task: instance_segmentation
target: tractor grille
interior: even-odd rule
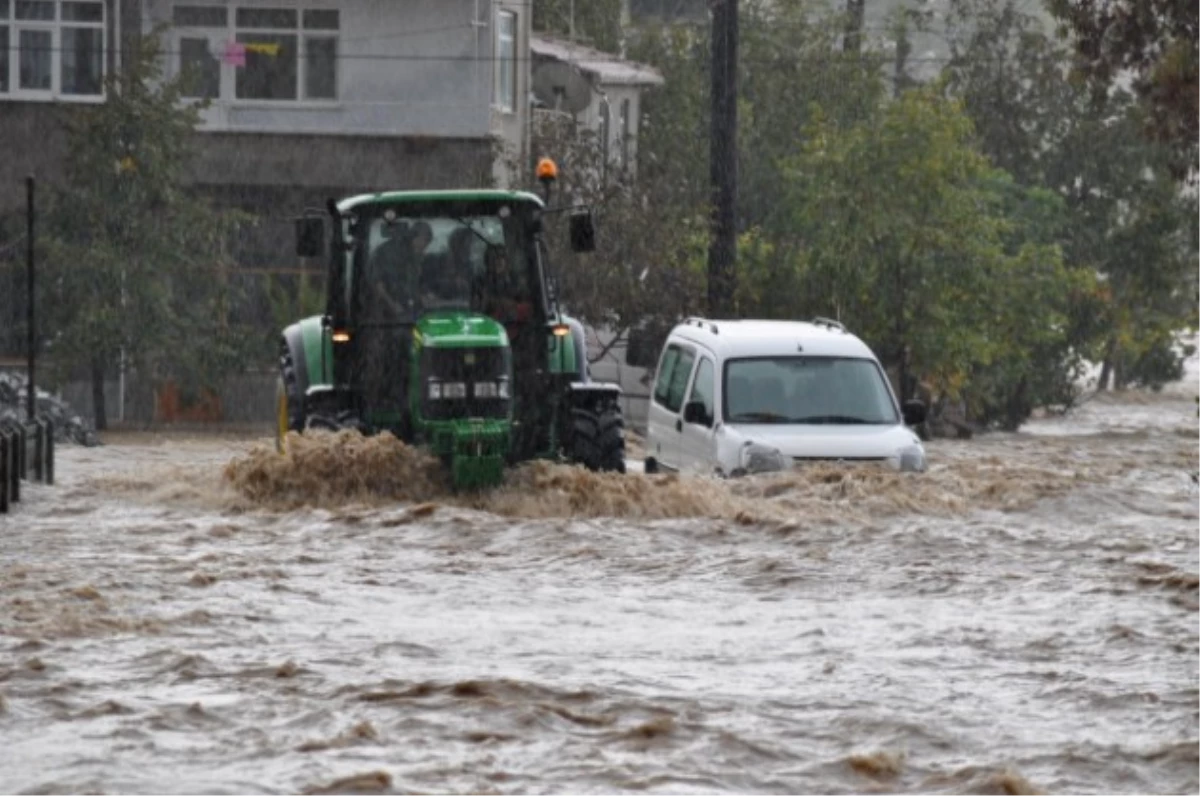
[[[439,349],[427,347],[422,356],[422,416],[428,420],[450,420],[470,418],[506,418],[510,412],[512,391],[511,376],[511,354],[508,348]],[[509,398],[481,398],[475,396],[475,385],[481,383],[496,383],[505,379]],[[436,399],[430,397],[430,383],[438,383],[442,385],[465,384],[465,397],[443,397]]]

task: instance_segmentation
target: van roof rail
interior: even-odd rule
[[[714,335],[719,335],[719,329],[716,323],[700,317],[691,316],[685,319],[683,323],[687,325],[694,325],[701,329],[705,329],[707,324],[707,329],[711,331]]]
[[[847,331],[845,326],[838,321],[821,316],[818,316],[812,319],[811,323],[815,325],[826,326],[840,331],[844,333]]]

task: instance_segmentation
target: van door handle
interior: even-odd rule
[[[682,420],[677,418],[676,423],[676,428],[677,432],[681,432],[682,430],[683,424]]]

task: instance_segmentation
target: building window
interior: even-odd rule
[[[244,6],[234,7],[179,4],[172,9],[180,73],[192,75],[186,82],[186,96],[218,99],[224,96],[235,99],[272,101],[333,100],[337,98],[339,12],[335,9],[309,8],[305,9]]]
[[[102,3],[92,2],[63,2],[61,9],[62,16],[60,57],[61,61],[62,93],[74,95],[96,95],[101,93],[103,81],[104,7]]]
[[[495,106],[506,112],[513,112],[516,107],[516,86],[517,82],[516,63],[516,13],[509,11],[500,11],[497,16],[496,39],[496,55]]]
[[[236,12],[236,42],[243,47],[239,48],[245,63],[237,68],[235,86],[237,99],[276,100],[298,100],[298,12],[293,9],[263,9],[239,8]]]
[[[38,98],[71,97],[99,97],[103,90],[105,38],[105,3],[101,0],[0,0],[0,94]]]

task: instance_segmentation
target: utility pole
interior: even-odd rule
[[[865,16],[864,0],[846,0],[846,20],[843,44],[843,51],[849,53],[861,53],[861,40]]]
[[[736,262],[737,142],[737,65],[738,13],[737,0],[711,0],[710,6],[712,10],[711,126],[710,176],[712,192],[711,238],[708,263],[708,312],[711,317],[728,317],[732,312]]]

